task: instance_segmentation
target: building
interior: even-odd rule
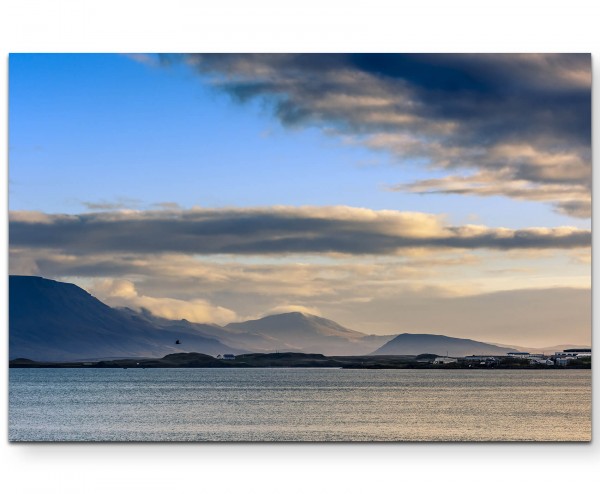
[[[566,349],[561,352],[555,352],[555,357],[560,358],[570,357],[577,358],[587,357],[591,357],[591,349],[587,348],[588,349]]]
[[[531,360],[530,358],[530,363],[538,365],[554,366],[554,361],[548,358],[549,359],[543,358],[532,358]]]
[[[563,366],[563,367],[568,365],[570,361],[575,360],[575,357],[567,356],[569,357],[560,357],[555,359],[555,362],[557,366]]]
[[[546,356],[543,354],[532,354],[528,352],[508,352],[507,355],[508,358],[517,358],[533,360],[534,359],[546,359]]]
[[[443,365],[448,364],[455,363],[459,362],[457,358],[447,357],[436,357],[432,364],[436,365],[443,364]]]
[[[225,360],[233,360],[235,359],[235,355],[231,354],[224,354],[222,358]]]
[[[471,355],[473,356],[468,356],[464,357],[465,362],[466,361],[473,362],[480,362],[495,361],[504,357],[499,356],[481,355],[480,355]]]

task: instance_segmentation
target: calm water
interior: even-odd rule
[[[9,438],[13,441],[489,441],[586,441],[591,439],[591,371],[587,370],[468,370],[356,370],[322,369],[10,369]]]

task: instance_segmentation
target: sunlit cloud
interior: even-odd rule
[[[9,223],[11,246],[61,249],[65,253],[123,252],[142,253],[231,254],[241,255],[270,254],[324,254],[337,253],[357,255],[398,253],[403,249],[427,248],[446,249],[482,249],[501,250],[524,249],[568,249],[585,247],[591,245],[591,231],[572,227],[493,228],[482,225],[447,225],[441,215],[386,210],[340,207],[294,207],[240,208],[138,211],[121,211],[72,215],[56,215],[33,212],[12,212]]]
[[[322,314],[319,308],[315,306],[307,307],[308,306],[289,304],[279,305],[268,310],[260,314],[259,317],[264,317],[269,315],[285,313],[294,312],[299,312],[312,315],[321,316]]]
[[[510,170],[480,172],[474,175],[462,176],[450,175],[442,178],[418,180],[407,184],[400,184],[391,187],[392,190],[423,194],[452,194],[476,196],[505,196],[519,200],[541,201],[551,203],[556,211],[569,216],[587,218],[591,217],[591,196],[589,188],[585,185],[554,183],[550,182],[542,184],[527,180],[514,178]]]
[[[238,320],[238,318],[234,311],[219,306],[215,306],[203,299],[180,300],[166,297],[153,297],[139,294],[134,283],[128,280],[105,278],[94,283],[90,288],[96,296],[113,306],[125,306],[137,309],[146,309],[156,316],[173,320],[185,319],[194,322],[223,324]]]

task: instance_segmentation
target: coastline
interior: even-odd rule
[[[153,368],[272,368],[331,368],[354,369],[463,369],[467,370],[480,369],[538,369],[591,369],[591,360],[574,361],[567,366],[542,365],[522,359],[495,357],[476,363],[466,358],[457,358],[454,362],[442,364],[434,364],[436,355],[421,355],[389,356],[383,355],[369,356],[325,356],[321,354],[310,354],[290,352],[283,353],[243,354],[230,359],[219,358],[199,353],[180,353],[170,354],[160,358],[123,358],[92,361],[64,362],[43,362],[20,358],[9,361],[9,368],[116,368],[131,369],[140,368],[144,369]]]

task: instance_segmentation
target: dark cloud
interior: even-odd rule
[[[338,253],[358,255],[369,254],[393,254],[404,248],[515,249],[566,249],[590,246],[592,232],[573,228],[530,228],[518,230],[469,225],[458,227],[445,225],[439,216],[420,213],[372,210],[344,207],[275,207],[246,209],[196,209],[181,211],[120,212],[72,215],[51,215],[29,212],[12,212],[9,226],[11,248],[54,248],[66,253],[83,254],[113,252],[211,254],[239,254]]]
[[[416,116],[428,119],[456,120],[470,136],[462,132],[451,137],[454,141],[475,144],[493,141],[525,132],[531,137],[555,138],[588,146],[591,138],[591,57],[587,54],[486,54],[306,54],[220,55],[189,55],[182,58],[201,72],[226,74],[227,78],[214,81],[243,100],[257,96],[273,96],[278,113],[286,122],[286,115],[294,113],[321,120],[344,116],[348,125],[375,130],[386,129],[386,125],[378,126],[361,118],[361,108],[355,105],[333,105],[325,112],[319,103],[335,96],[376,96],[389,98],[388,112],[412,108]],[[476,143],[470,140],[476,136],[483,139]]]
[[[560,202],[555,205],[555,210],[559,213],[581,218],[587,218],[591,217],[592,211],[592,206],[591,201],[581,201],[575,200],[573,201],[568,201]]]
[[[285,125],[321,124],[353,139],[358,143],[391,152],[400,159],[420,159],[426,165],[441,168],[468,168],[495,172],[501,170],[513,180],[526,180],[531,188],[550,183],[586,187],[589,195],[591,190],[591,57],[586,54],[293,54],[164,56],[166,62],[185,61],[214,84],[241,101],[259,97],[272,105],[274,113]],[[559,208],[563,212],[570,214],[569,208]]]

